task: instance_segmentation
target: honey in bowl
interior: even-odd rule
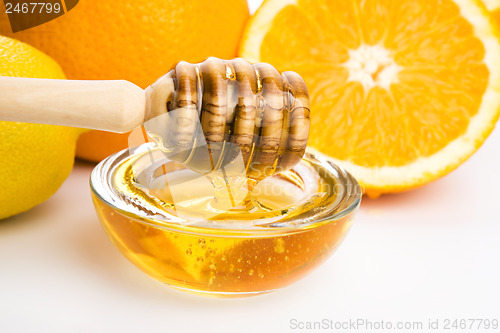
[[[150,111],[158,116],[144,125],[155,141],[112,155],[97,166],[91,175],[91,187],[98,216],[109,237],[125,256],[149,275],[174,287],[191,292],[224,297],[245,296],[273,291],[296,281],[326,259],[340,243],[349,228],[361,198],[361,192],[355,179],[337,166],[309,154],[303,157],[308,131],[308,107],[307,90],[296,74],[281,75],[268,65],[249,65],[240,59],[227,62],[212,58],[203,65],[180,65],[152,86],[149,91]]]
[[[96,167],[90,177],[94,203],[100,220],[109,237],[120,251],[131,261],[149,275],[174,287],[187,291],[223,297],[245,296],[273,291],[298,280],[327,258],[340,243],[348,230],[360,201],[361,193],[355,180],[343,170],[325,161],[308,154],[291,172],[296,176],[275,175],[264,180],[256,186],[258,199],[267,205],[253,212],[231,211],[216,214],[204,203],[214,199],[209,195],[203,198],[203,188],[181,188],[186,183],[199,175],[174,161],[169,161],[156,146],[150,143],[131,150],[131,156],[127,150],[111,156]],[[187,192],[180,215],[175,209],[176,202],[169,201],[169,195],[157,196],[144,190],[147,184],[135,184],[133,178],[151,182],[163,181],[167,177],[173,181],[172,191]],[[151,155],[157,157],[157,168],[145,168]],[[314,181],[301,183],[298,179],[314,179]],[[272,192],[274,186],[286,190]],[[181,183],[175,184],[177,178]]]

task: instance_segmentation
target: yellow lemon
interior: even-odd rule
[[[25,211],[41,203],[53,195],[70,173],[73,165],[76,139],[81,130],[73,128],[54,126],[0,121],[0,220]],[[46,55],[32,47],[16,40],[0,36],[0,76],[65,79],[64,74],[58,64]]]

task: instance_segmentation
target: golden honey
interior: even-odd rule
[[[101,163],[93,172],[91,182],[96,210],[106,232],[118,249],[131,261],[149,275],[174,287],[187,291],[225,297],[250,295],[276,290],[299,279],[325,260],[341,242],[349,228],[355,211],[359,204],[361,193],[354,179],[348,173],[309,154],[293,170],[266,179],[257,184],[252,194],[252,205],[238,205],[229,209],[223,209],[215,202],[220,195],[218,191],[228,191],[223,187],[217,189],[202,176],[191,171],[176,162],[170,161],[153,144],[146,144],[129,152],[125,151],[114,155]]]
[[[129,216],[115,212],[105,204],[96,202],[98,213],[109,236],[124,255],[145,272],[159,280],[176,287],[197,292],[219,294],[268,292],[290,284],[303,276],[326,259],[342,239],[350,224],[350,220],[345,218],[335,223],[328,224],[315,228],[279,236],[256,237],[252,235],[243,236],[224,231],[217,233],[212,230],[200,229],[199,234],[166,230],[131,219]]]

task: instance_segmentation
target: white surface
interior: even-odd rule
[[[458,170],[426,187],[403,194],[385,196],[377,200],[364,199],[360,212],[346,241],[327,262],[303,280],[278,292],[253,298],[228,300],[204,298],[181,293],[148,277],[127,261],[109,241],[99,224],[90,199],[88,179],[92,166],[78,162],[69,179],[49,201],[24,214],[0,222],[0,332],[201,332],[278,332],[299,331],[290,328],[290,320],[317,321],[324,319],[342,321],[366,318],[371,321],[423,321],[425,327],[429,319],[444,319],[500,318],[500,200],[498,192],[500,185],[500,130],[497,129],[478,152]],[[475,329],[460,332],[481,332]]]

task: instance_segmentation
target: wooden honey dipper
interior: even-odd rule
[[[290,169],[301,159],[305,151],[309,129],[309,100],[307,88],[301,77],[293,72],[280,73],[269,64],[261,63],[253,65],[242,59],[224,60],[210,58],[200,64],[178,63],[175,68],[145,90],[125,80],[107,81],[80,81],[0,77],[0,120],[48,124],[87,128],[124,133],[144,124],[161,147],[170,152],[178,161],[192,160],[199,124],[210,153],[211,169],[219,166],[232,155],[231,151],[236,146],[241,153],[249,176],[259,180],[276,172]],[[165,113],[169,115],[168,124],[162,117]]]

